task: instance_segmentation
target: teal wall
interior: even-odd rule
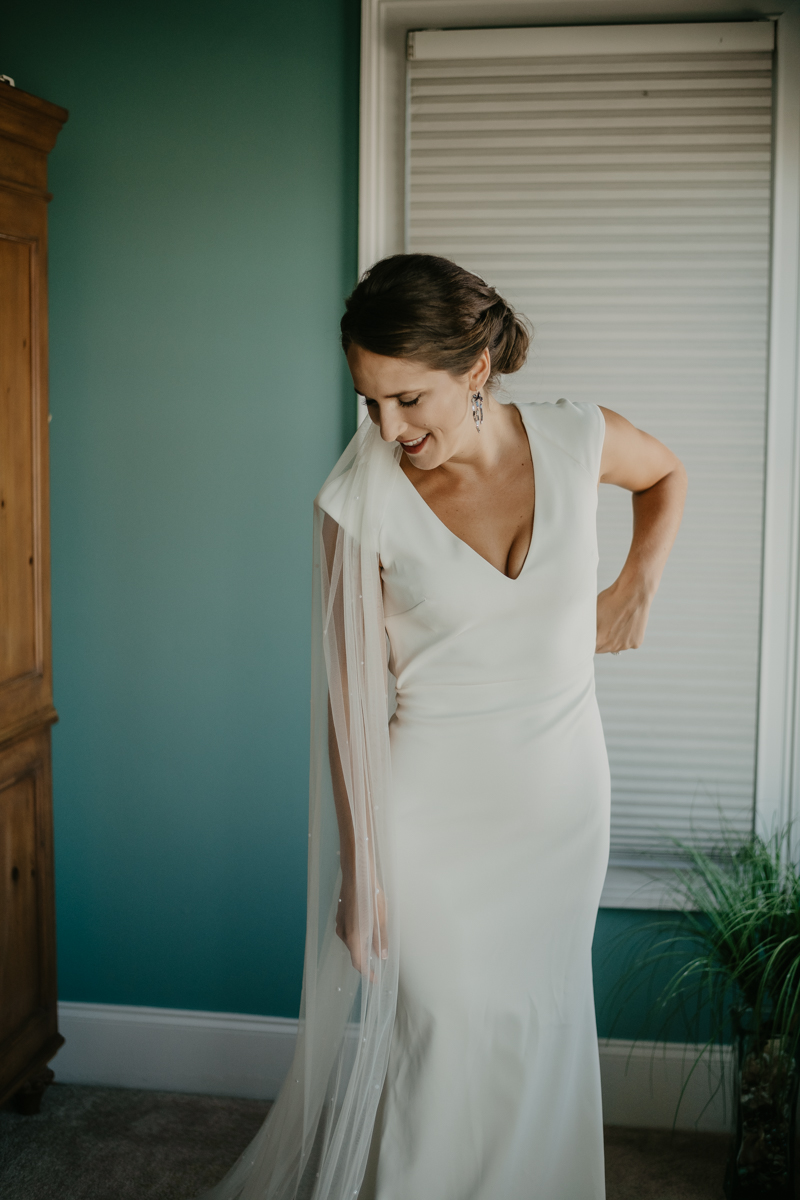
[[[359,0],[261,0],[69,3],[39,0],[5,15],[0,68],[22,88],[70,108],[70,118],[51,157],[51,453],[55,688],[61,720],[54,732],[55,803],[60,995],[69,999],[296,1016],[301,982],[306,883],[311,501],[352,429],[352,401],[336,336],[343,297],[356,279]],[[610,1028],[603,1002],[616,969],[605,961],[610,938],[637,915],[600,912],[595,961],[601,1033]],[[634,1004],[614,1033],[634,1033],[640,1013]]]
[[[356,280],[358,0],[96,3],[18,5],[4,21],[1,68],[21,87],[71,110],[50,163],[52,531],[55,695],[61,720],[53,732],[60,993],[66,999],[292,1015],[298,1010],[304,926],[307,799],[311,501],[343,445],[352,408],[336,334],[343,297]]]

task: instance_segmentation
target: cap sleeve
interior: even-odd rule
[[[605,434],[605,419],[599,406],[591,402],[575,402],[562,398],[555,402],[538,403],[532,402],[524,406],[526,418],[541,436],[547,437],[586,469],[595,484],[599,479],[600,467]]]

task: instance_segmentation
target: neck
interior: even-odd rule
[[[506,459],[509,451],[516,441],[521,420],[519,411],[514,404],[501,404],[488,393],[484,393],[483,406],[484,418],[480,431],[476,430],[470,404],[463,426],[463,433],[458,448],[450,458],[440,466],[440,470],[461,473],[464,469],[482,474],[494,472],[499,464]]]

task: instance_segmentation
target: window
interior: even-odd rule
[[[779,656],[774,620],[787,596],[765,591],[766,644],[761,622],[762,556],[769,560],[778,525],[768,519],[764,541],[764,504],[797,468],[775,458],[776,421],[794,405],[796,393],[770,399],[772,477],[765,475],[769,329],[774,24],[770,22],[415,31],[400,19],[403,4],[383,3],[383,97],[365,121],[362,180],[362,265],[399,248],[445,253],[487,278],[534,321],[536,335],[530,368],[508,381],[509,398],[592,400],[616,409],[675,448],[689,468],[691,488],[685,523],[657,599],[643,653],[597,659],[598,692],[612,767],[612,862],[604,903],[658,904],[657,888],[646,898],[634,868],[646,851],[665,847],[668,833],[709,844],[718,838],[721,809],[728,824],[742,833],[752,827],[757,786],[763,815],[786,813],[789,781],[779,782],[758,718],[788,678],[764,688]],[[616,575],[630,530],[629,497],[604,487],[600,505],[601,587]],[[402,71],[406,77],[406,113],[398,113]],[[775,393],[775,321],[773,315],[771,392]],[[783,697],[782,729],[792,720]]]

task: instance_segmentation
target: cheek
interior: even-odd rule
[[[435,412],[431,412],[432,421],[438,428],[442,436],[456,435],[463,419],[467,406],[465,394],[454,387],[439,398]]]

